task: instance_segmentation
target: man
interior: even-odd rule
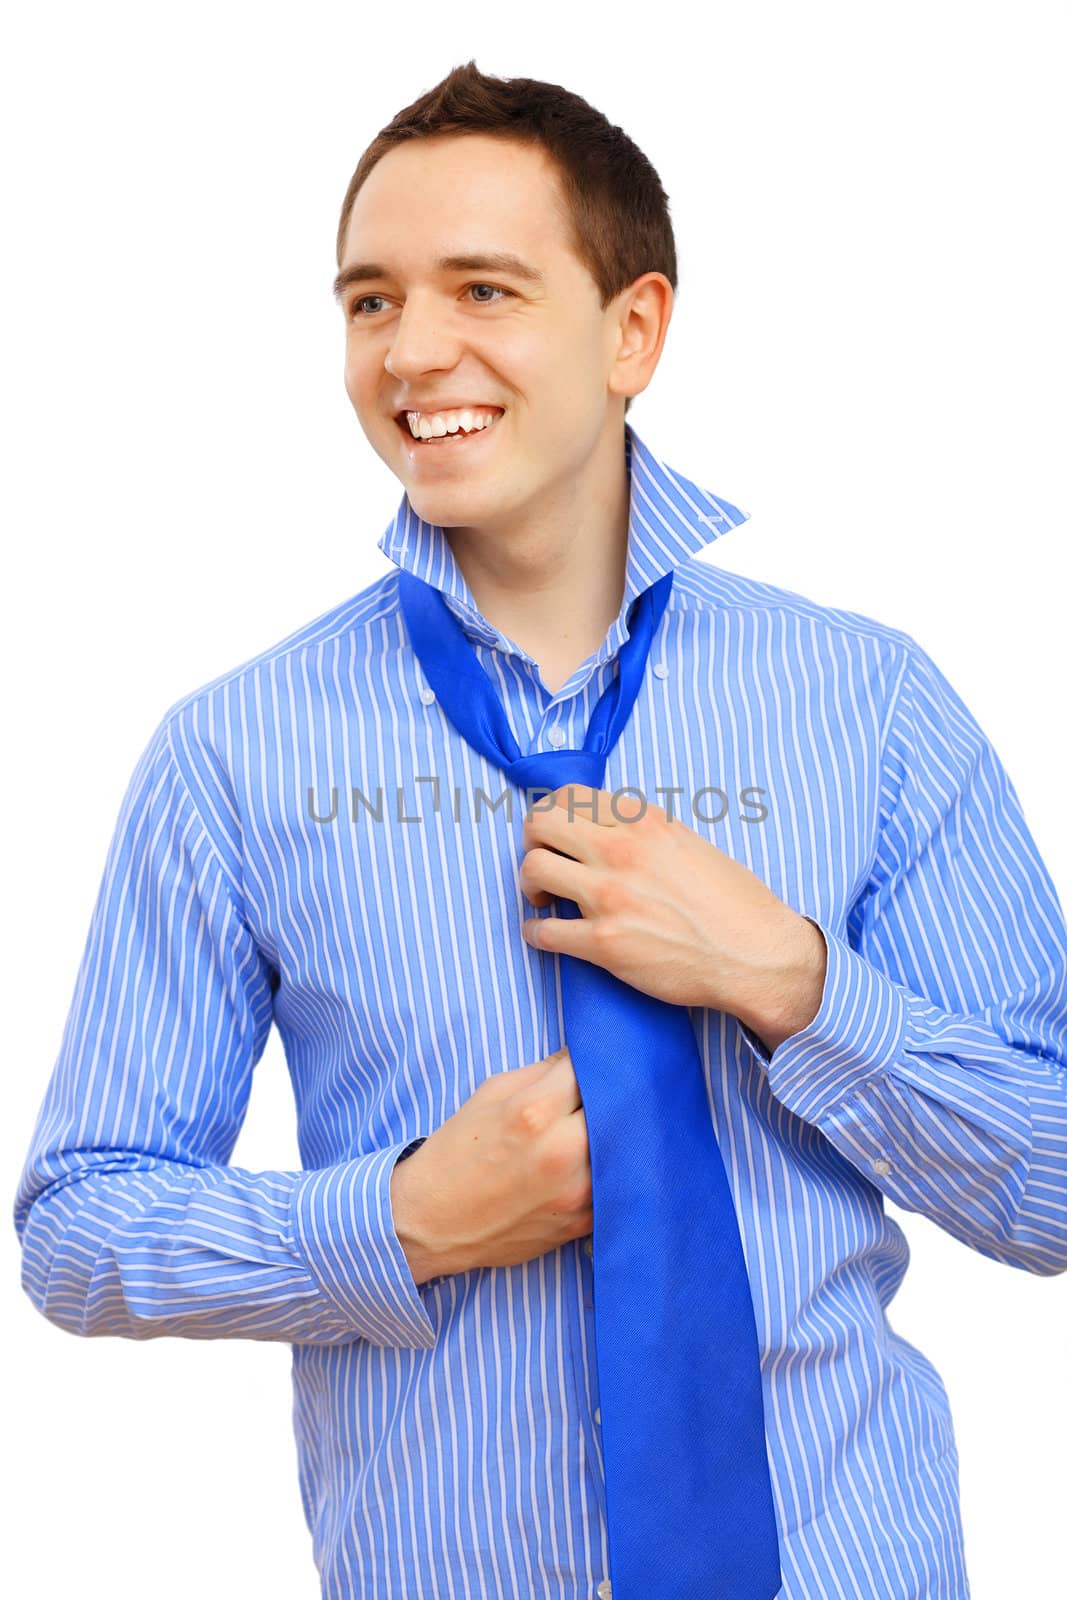
[[[341,219],[336,287],[345,321],[345,386],[366,437],[406,490],[380,545],[400,569],[169,709],[138,764],[121,810],[69,1018],[15,1204],[29,1295],[51,1321],[82,1335],[262,1338],[293,1342],[300,1485],[324,1596],[610,1596],[612,1591],[594,1311],[592,1168],[582,1098],[561,1025],[560,957],[570,953],[691,1014],[751,1282],[786,1600],[960,1600],[967,1595],[952,1417],[938,1373],[885,1319],[909,1256],[884,1194],[997,1261],[1045,1276],[1067,1267],[1061,1192],[1067,1169],[1067,927],[1011,785],[977,724],[922,649],[898,630],[714,568],[694,558],[743,514],[660,460],[624,418],[657,367],[676,280],[666,196],[624,133],[557,86],[486,78],[468,63],[393,120],[357,167]],[[581,748],[593,709],[614,679],[640,596],[674,572],[633,713],[608,761],[610,787],[561,790],[526,810],[448,721],[414,649],[397,594],[404,571],[440,593],[492,681],[523,753]],[[253,1173],[227,1166],[272,1021],[283,1036],[297,1103],[303,1171]],[[545,914],[562,897],[581,904],[580,921]]]

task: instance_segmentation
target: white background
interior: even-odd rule
[[[4,153],[4,522],[9,532],[5,619],[5,1186],[12,1193],[59,1041],[110,836],[132,767],[163,712],[182,695],[268,646],[389,570],[375,546],[403,491],[366,442],[342,389],[342,323],[330,295],[335,227],[346,184],[362,150],[393,114],[471,56],[485,72],[563,82],[622,125],[651,158],[670,196],[681,267],[675,313],[659,369],[630,420],[669,464],[752,513],[708,558],[907,630],[931,653],[995,741],[1062,899],[1067,880],[1063,730],[1064,369],[1064,54],[1058,5],[909,4],[709,5],[690,17],[670,6],[35,5],[8,26],[0,103]],[[287,1346],[246,1342],[79,1340],[45,1323],[21,1292],[14,1228],[7,1229],[4,1269],[10,1529],[2,1545],[8,1592],[24,1596],[310,1599],[319,1592],[297,1488]],[[890,1311],[894,1327],[932,1359],[947,1383],[960,1453],[966,1551],[975,1600],[1061,1593],[1067,1277],[1044,1279],[987,1260],[891,1202],[912,1246],[912,1267]],[[299,1167],[284,1057],[272,1036],[233,1161],[244,1168]]]

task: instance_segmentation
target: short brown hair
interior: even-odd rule
[[[574,255],[587,267],[597,287],[602,308],[644,272],[658,271],[677,289],[676,251],[667,195],[652,164],[626,133],[578,95],[554,84],[527,78],[502,78],[481,73],[473,60],[455,67],[442,81],[395,115],[365,150],[347,187],[335,242],[337,263],[341,267],[344,238],[355,199],[372,169],[392,148],[412,138],[479,133],[542,147],[555,164],[568,213],[569,243]],[[624,414],[630,409],[631,397],[625,398]]]

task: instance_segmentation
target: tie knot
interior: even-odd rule
[[[504,770],[511,781],[521,789],[535,788],[550,791],[569,784],[583,785],[595,789],[602,787],[606,761],[606,752],[566,749],[537,752],[509,763]]]

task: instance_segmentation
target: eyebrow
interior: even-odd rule
[[[484,270],[517,277],[527,282],[544,285],[544,273],[510,252],[487,253],[463,254],[438,257],[434,264],[435,271],[442,273]],[[340,300],[346,289],[357,283],[380,280],[393,276],[388,268],[373,262],[356,262],[341,270],[334,280],[332,293],[335,299]]]

